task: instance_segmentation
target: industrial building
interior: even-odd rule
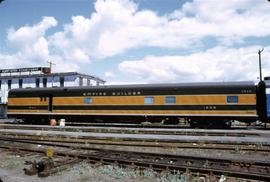
[[[8,69],[1,69],[0,72],[0,118],[6,117],[6,113],[8,100],[8,93],[10,89],[21,88],[36,88],[57,87],[65,87],[88,86],[93,86],[104,85],[105,81],[95,76],[76,72],[69,72],[51,73],[51,67],[32,67],[30,68]]]

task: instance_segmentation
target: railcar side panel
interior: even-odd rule
[[[256,91],[255,86],[251,84],[242,86],[237,84],[229,85],[225,85],[209,86],[200,85],[199,87],[191,86],[170,86],[152,87],[144,86],[122,88],[106,87],[71,89],[61,88],[24,90],[14,91],[10,93],[8,108],[8,115],[19,117],[27,117],[31,115],[38,117],[38,114],[61,118],[66,118],[70,116],[95,116],[96,119],[99,116],[143,116],[141,117],[149,116],[159,118],[163,118],[167,116],[181,118],[198,118],[206,120],[208,119],[249,120],[254,120],[258,117],[256,107]]]

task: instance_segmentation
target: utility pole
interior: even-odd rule
[[[260,77],[260,81],[262,81],[262,74],[261,61],[261,53],[263,52],[264,48],[258,50],[259,58],[259,67]]]
[[[52,65],[57,65],[51,61],[46,61],[49,63],[50,67],[50,71],[52,74]]]
[[[265,127],[266,129],[266,121],[268,120],[267,117],[267,103],[266,90],[266,86],[264,82],[262,80],[262,76],[261,59],[261,53],[263,52],[264,48],[258,50],[259,58],[259,65],[260,77],[260,81],[258,85],[259,85],[259,90],[262,90],[258,92],[261,92],[262,96],[263,97],[259,98],[259,102],[263,103],[263,107],[259,110],[261,111],[257,110],[262,114],[262,121],[264,121]]]
[[[261,61],[261,53],[263,52],[264,48],[258,50],[259,58],[259,65],[260,77],[260,81],[262,81],[262,74]]]

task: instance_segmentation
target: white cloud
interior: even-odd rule
[[[15,30],[14,28],[10,28],[8,31],[8,35],[7,37],[8,41],[11,45],[20,49],[21,49],[25,46],[30,46],[35,43],[42,37],[44,37],[46,32],[48,29],[57,25],[57,22],[55,18],[51,17],[43,17],[42,19],[39,23],[32,26],[28,26],[28,25],[18,28],[20,29]]]
[[[51,46],[46,35],[47,30],[57,25],[57,20],[52,17],[43,17],[40,22],[31,26],[27,25],[21,27],[17,29],[11,28],[8,30],[7,41],[10,46],[16,49],[16,52],[13,54],[0,54],[0,61],[2,66],[3,64],[5,68],[23,67],[34,66],[45,66],[50,59],[57,64],[55,71],[74,71],[79,70],[78,62],[83,63],[88,61],[88,55],[86,54],[78,48],[75,48],[68,53],[67,55],[63,54],[55,54],[54,52],[50,52]],[[70,59],[65,59],[67,57]]]
[[[31,26],[27,25],[19,28],[16,31],[14,28],[10,28],[7,33],[7,41],[10,46],[16,49],[17,52],[13,54],[0,54],[0,58],[1,64],[5,66],[5,68],[22,67],[32,65],[36,66],[41,64],[45,61],[49,59],[49,46],[46,37],[46,32],[48,29],[57,25],[57,21],[52,17],[43,17],[40,22]]]
[[[54,66],[53,67],[53,72],[70,72],[68,71],[72,72],[76,71],[80,69],[79,65],[75,61],[73,62],[64,60],[61,56],[55,55],[51,55],[50,58],[52,59],[49,59],[55,63],[57,64]]]
[[[148,56],[140,60],[126,60],[119,64],[119,69],[123,74],[131,75],[135,77],[132,81],[142,82],[185,82],[196,81],[200,82],[209,81],[223,81],[246,80],[256,80],[258,76],[258,55],[256,51],[261,47],[257,46],[253,46],[244,48],[237,49],[221,47],[217,47],[204,52],[200,52],[185,56]],[[270,75],[270,64],[266,61],[270,59],[270,54],[265,53],[263,59],[263,71],[264,75]],[[264,49],[270,50],[270,45]]]
[[[137,4],[129,0],[96,0],[95,5],[95,10],[89,17],[79,16],[72,17],[71,22],[64,25],[62,30],[47,35],[48,30],[57,25],[57,20],[52,17],[43,17],[38,24],[23,26],[17,29],[12,28],[8,30],[7,43],[18,51],[13,54],[0,54],[0,60],[10,66],[37,65],[44,64],[47,60],[51,60],[57,64],[57,71],[74,71],[96,59],[105,58],[123,53],[130,49],[149,47],[170,48],[189,50],[193,51],[197,45],[208,47],[203,44],[203,39],[209,37],[216,39],[226,48],[219,45],[214,49],[185,56],[145,56],[144,60],[126,61],[120,64],[119,69],[124,72],[128,72],[150,81],[166,81],[217,80],[225,80],[240,79],[244,77],[236,71],[229,75],[225,72],[235,67],[241,70],[248,70],[245,78],[254,79],[256,73],[250,68],[256,64],[257,59],[251,56],[254,63],[248,63],[252,59],[244,60],[245,54],[252,55],[253,49],[245,48],[237,50],[229,47],[236,43],[245,43],[245,38],[270,36],[270,4],[265,0],[256,1],[252,0],[229,0],[216,2],[211,0],[194,0],[186,3],[180,8],[165,15],[159,15],[152,10],[139,10]],[[240,55],[239,51],[246,52]]]
[[[157,15],[156,12],[149,10],[139,10],[137,6],[134,2],[126,0],[98,0],[95,4],[95,12],[91,14],[91,17],[76,16],[72,17],[72,22],[66,25],[64,31],[57,33],[50,37],[50,45],[58,49],[66,55],[77,47],[91,58],[104,58],[123,53],[128,49],[151,46],[165,48],[190,48],[201,44],[202,39],[210,36],[215,38],[225,45],[231,45],[234,43],[243,43],[244,38],[252,36],[257,37],[270,36],[270,7],[268,2],[263,0],[254,2],[253,0],[230,0],[218,2],[209,0],[195,0],[191,2],[186,2],[181,9],[176,10],[170,14],[161,16]]]
[[[76,49],[72,50],[71,57],[71,59],[74,59],[74,63],[75,61],[84,63],[82,62],[88,62],[89,58],[87,54],[83,51],[81,49],[75,48]]]
[[[207,35],[221,37],[220,41],[221,40],[229,41],[233,42],[243,38],[252,36],[257,37],[269,36],[270,20],[270,7],[269,3],[265,0],[260,0],[255,2],[254,0],[235,0],[219,1],[219,2],[208,0],[194,0],[194,1],[186,3],[183,5],[182,9],[174,11],[171,16],[178,18],[180,21],[186,18],[189,23],[192,19],[196,24],[202,23],[202,27],[194,32],[196,35],[199,31],[203,31],[202,35]],[[213,29],[209,30],[204,26],[211,23]]]
[[[19,55],[21,54],[16,55],[18,56],[5,54],[0,54],[0,58],[1,68],[14,68],[15,66],[18,67],[18,66],[25,65],[25,60],[22,60]]]
[[[105,77],[110,78],[114,78],[115,76],[115,74],[109,71],[105,72]]]

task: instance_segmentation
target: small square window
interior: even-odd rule
[[[227,96],[227,103],[238,103],[238,96]]]
[[[154,97],[145,97],[144,99],[144,103],[147,104],[153,104],[154,102]]]
[[[23,79],[19,79],[19,88],[22,88],[23,86]]]
[[[92,104],[92,98],[84,98],[84,104]]]
[[[11,89],[12,81],[13,80],[8,80],[8,89],[10,90]]]
[[[166,96],[165,100],[166,104],[175,104],[176,102],[176,97],[174,96]]]

